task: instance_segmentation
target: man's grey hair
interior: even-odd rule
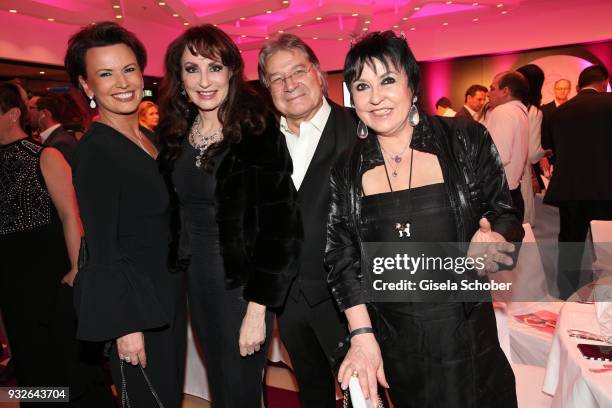
[[[290,51],[299,50],[315,68],[320,75],[322,80],[322,90],[324,95],[327,96],[327,79],[325,73],[321,71],[319,60],[310,46],[297,36],[289,33],[283,33],[267,41],[261,49],[259,53],[258,66],[258,74],[260,83],[267,88],[269,88],[265,66],[267,59],[275,53],[279,51]]]

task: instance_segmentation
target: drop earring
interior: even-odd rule
[[[367,127],[360,119],[357,126],[357,137],[362,140],[367,138],[368,136],[368,132],[369,132]]]
[[[89,96],[90,101],[89,105],[91,109],[95,109],[97,106],[97,105],[94,99],[94,98],[93,94],[90,98]]]
[[[417,96],[414,96],[412,105],[409,111],[408,118],[409,123],[411,127],[414,127],[418,125],[420,121],[420,118],[416,103],[418,99]]]

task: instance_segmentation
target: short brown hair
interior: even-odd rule
[[[20,94],[18,86],[12,83],[4,82],[6,83],[0,83],[0,112],[3,114],[9,110],[14,108],[18,108],[20,112],[20,124],[22,129],[24,129],[27,121],[27,109],[25,104]]]

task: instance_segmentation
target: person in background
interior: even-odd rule
[[[330,408],[336,406],[334,373],[348,334],[344,317],[336,307],[326,282],[326,271],[323,262],[327,216],[330,196],[329,173],[336,158],[353,143],[356,129],[356,119],[352,111],[336,104],[326,97],[326,78],[315,53],[304,41],[295,35],[285,33],[268,41],[260,50],[258,68],[260,81],[270,92],[274,105],[281,115],[279,129],[283,136],[283,143],[289,151],[293,168],[292,184],[298,195],[304,230],[304,241],[299,259],[295,266],[296,279],[291,283],[289,294],[278,316],[280,336],[289,353],[299,387],[300,404],[304,408]]]
[[[70,165],[72,161],[72,156],[77,144],[77,141],[73,133],[67,131],[62,125],[65,121],[69,120],[69,108],[63,96],[51,93],[41,96],[34,96],[28,101],[28,105],[32,127],[37,129],[41,142],[45,146],[50,146],[59,150]]]
[[[612,178],[612,161],[609,156],[612,151],[612,94],[606,92],[609,82],[608,70],[602,65],[594,65],[583,70],[579,75],[577,95],[557,108],[552,114],[545,128],[550,145],[555,153],[556,161],[555,168],[543,202],[559,207],[560,222],[558,271],[557,282],[561,298],[566,299],[578,288],[579,284],[584,244],[591,220],[612,220],[612,190],[609,183]]]
[[[478,242],[502,250],[491,255],[502,264],[512,263],[505,252],[513,250],[511,242],[521,241],[524,233],[511,199],[500,159],[485,128],[474,121],[426,115],[417,102],[420,80],[419,67],[404,38],[389,31],[370,33],[351,48],[345,60],[344,80],[350,91],[358,117],[368,130],[365,138],[346,151],[336,163],[331,174],[331,200],[328,220],[325,262],[329,269],[328,281],[335,299],[347,317],[350,331],[350,348],[340,367],[338,379],[345,390],[353,374],[357,376],[365,397],[375,401],[377,382],[387,387],[395,407],[517,407],[514,374],[499,344],[493,308],[490,301],[473,303],[449,302],[431,303],[404,301],[388,302],[376,301],[371,283],[374,276],[362,263],[368,260],[366,242]],[[498,267],[497,262],[489,262],[486,270],[495,271]],[[408,234],[397,228],[398,222],[410,230]]]
[[[540,105],[542,97],[541,91],[544,80],[544,73],[541,68],[534,64],[528,64],[517,69],[517,71],[523,75],[527,81],[529,86],[529,90],[527,95],[523,102],[526,106],[528,110],[529,133],[528,136],[528,149],[527,160],[521,181],[520,186],[525,208],[524,222],[534,226],[536,221],[534,193],[534,181],[536,176],[533,169],[540,161],[546,155],[546,151],[542,148],[541,143],[542,113],[540,109]]]
[[[445,97],[441,97],[436,103],[435,105],[436,109],[436,115],[448,117],[453,117],[457,114],[456,113],[451,107],[451,102],[449,98]]]
[[[519,217],[522,222],[524,216],[524,201],[521,193],[520,184],[527,161],[529,136],[529,122],[527,109],[523,102],[527,97],[529,90],[529,84],[521,73],[514,71],[506,71],[498,74],[494,77],[490,88],[489,95],[491,112],[488,116],[485,124],[494,142],[505,169],[511,196],[515,206],[519,212]]]
[[[239,49],[227,34],[209,23],[188,29],[170,44],[165,57],[165,74],[160,91],[161,120],[158,132],[163,143],[164,166],[169,170],[180,205],[183,223],[181,235],[190,245],[180,244],[190,259],[187,271],[190,321],[205,357],[213,406],[218,408],[261,407],[263,374],[273,325],[273,311],[282,306],[295,275],[293,266],[299,254],[302,237],[302,228],[296,193],[291,184],[292,165],[275,117],[244,79],[244,65]]]
[[[71,407],[114,407],[114,401],[109,388],[105,386],[104,375],[101,364],[84,360],[80,343],[75,340],[76,322],[72,301],[72,287],[77,271],[77,261],[82,229],[74,191],[71,181],[71,170],[61,153],[55,148],[42,146],[31,141],[23,130],[27,111],[16,86],[11,84],[0,84],[0,191],[0,246],[2,253],[0,260],[0,308],[11,346],[11,360],[15,365],[17,385],[21,387],[69,387]],[[44,403],[22,402],[21,407],[49,405]]]
[[[143,73],[146,63],[146,52],[142,44],[133,34],[114,22],[99,22],[82,28],[70,38],[65,57],[65,65],[73,85],[80,88],[88,100],[90,108],[97,108],[100,116],[79,142],[73,158],[73,179],[84,228],[84,238],[81,245],[79,271],[75,284],[75,306],[78,318],[77,337],[82,340],[108,343],[112,379],[119,394],[125,390],[132,406],[178,408],[181,404],[184,373],[186,325],[181,275],[170,272],[168,265],[170,234],[170,197],[167,185],[159,170],[157,159],[159,149],[149,140],[153,135],[138,125],[138,106],[143,96]]]
[[[158,125],[159,121],[159,117],[158,106],[154,102],[148,101],[144,101],[139,104],[138,112],[139,124],[144,127],[153,132]]]
[[[465,97],[465,104],[456,114],[457,117],[464,117],[482,122],[482,118],[483,114],[482,110],[485,104],[488,90],[485,86],[477,84],[473,84],[466,90]]]
[[[571,89],[571,81],[567,79],[558,79],[554,84],[554,99],[550,102],[541,106],[541,109],[543,113],[545,118],[547,117],[558,107],[569,100],[569,96]]]

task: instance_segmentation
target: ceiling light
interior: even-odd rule
[[[313,37],[313,40],[318,40],[318,37]]]
[[[338,38],[339,41],[343,41],[343,38]]]
[[[420,7],[414,7],[415,12],[416,11],[419,11],[420,9]]]
[[[477,6],[480,4],[476,2],[475,2],[471,4],[473,5],[471,6]]]
[[[284,30],[278,30],[278,33],[282,33],[280,34],[284,33]]]
[[[241,38],[245,38],[248,36],[245,35],[241,35]]]
[[[179,14],[175,13],[171,15],[174,17],[179,17]]]
[[[47,20],[50,22],[54,22],[55,20],[55,18],[48,18]]]
[[[282,3],[282,4],[286,4],[284,5],[289,4],[289,1],[288,0],[284,0]]]
[[[399,25],[393,25],[393,28],[399,28]]]
[[[411,31],[415,31],[415,27],[411,27],[410,29]]]
[[[41,71],[39,72],[41,75],[45,75],[45,71]]]
[[[240,17],[240,20],[244,21],[245,19],[246,21],[246,17]]]
[[[124,16],[120,15],[117,15],[115,17],[118,19],[120,19]]]
[[[358,13],[354,13],[353,12],[352,17],[356,17],[360,15]]]
[[[317,17],[314,19],[318,21],[322,20],[322,17]]]
[[[112,7],[115,9],[119,9],[120,7],[120,5],[113,5]]]
[[[501,14],[504,15],[508,13],[507,11],[502,11]]]
[[[184,26],[188,26],[189,24],[189,22],[184,22],[183,24]]]
[[[407,21],[408,19],[408,17],[403,17],[402,19],[403,21]]]
[[[157,85],[157,82],[153,82],[153,85]]]
[[[268,14],[271,14],[272,12],[272,10],[266,10],[267,15]]]
[[[452,4],[452,1],[446,1],[445,5],[446,4],[448,5]]]
[[[448,26],[448,22],[444,22],[443,25],[444,26]]]
[[[17,13],[17,10],[13,9],[10,9],[9,12],[12,13]]]
[[[370,24],[372,22],[370,20],[366,20],[364,23],[366,24]]]
[[[480,20],[478,18],[474,18],[472,21],[474,22],[478,22]]]
[[[366,31],[368,31],[368,29],[369,28],[365,27],[361,30]]]
[[[157,3],[159,4],[157,5],[161,6],[165,6],[167,4],[165,2],[161,1]]]
[[[296,27],[302,27],[302,24],[297,24]]]
[[[503,7],[503,4],[501,3],[499,4],[497,4],[497,6],[498,8]]]

